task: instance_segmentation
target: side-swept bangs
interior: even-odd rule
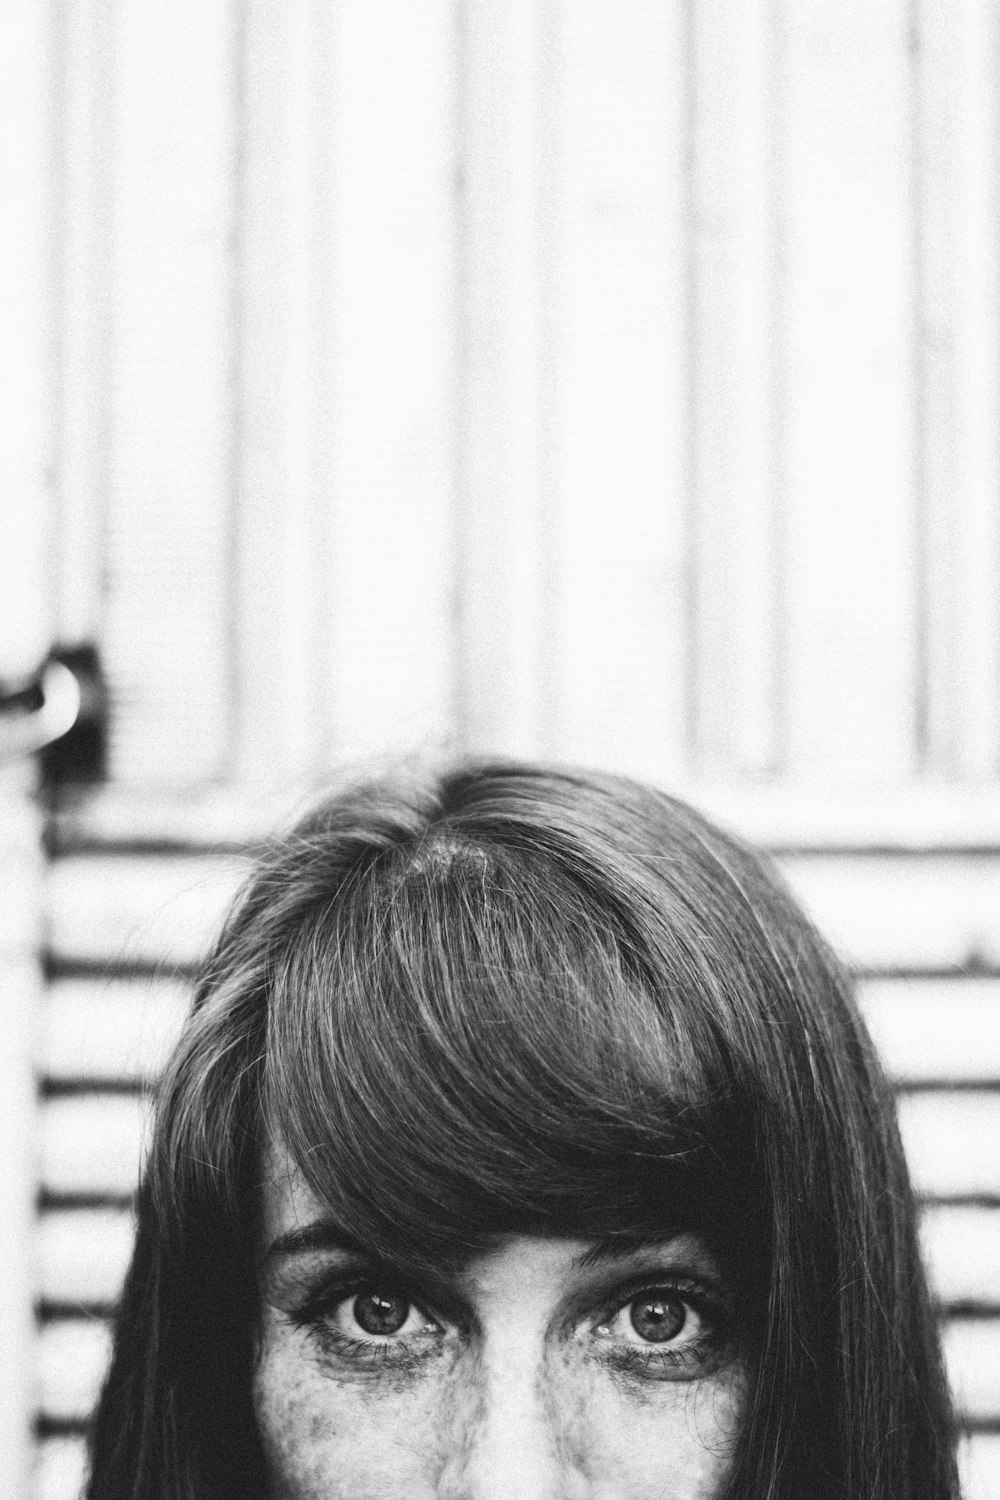
[[[625,918],[620,892],[600,891],[507,828],[505,841],[446,827],[413,844],[385,851],[309,912],[274,966],[263,1072],[264,1111],[270,1133],[287,1146],[309,1185],[347,1236],[389,1258],[462,1255],[487,1234],[518,1228],[627,1239],[686,1225],[721,1232],[745,1212],[754,1149],[723,1040],[707,1022],[700,967],[711,955],[677,952],[670,972],[654,962]]]

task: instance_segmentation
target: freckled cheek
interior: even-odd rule
[[[259,1365],[254,1384],[254,1403],[258,1428],[268,1469],[270,1495],[276,1500],[308,1500],[323,1493],[324,1485],[329,1486],[329,1475],[337,1444],[335,1434],[304,1375],[271,1356]],[[340,1491],[327,1489],[334,1498]]]
[[[263,1348],[255,1377],[253,1395],[256,1419],[267,1464],[270,1500],[424,1500],[434,1496],[432,1477],[437,1467],[436,1405],[431,1390],[416,1388],[389,1391],[363,1378],[340,1379],[325,1372],[291,1338]]]
[[[590,1479],[594,1493],[628,1496],[628,1500],[714,1500],[721,1494],[731,1468],[742,1407],[742,1378],[738,1376],[692,1383],[662,1383],[645,1390],[605,1378],[590,1388],[584,1427],[584,1445],[578,1456],[578,1466]]]
[[[254,1385],[255,1412],[268,1466],[270,1500],[434,1500],[442,1477],[458,1465],[483,1420],[482,1393],[465,1365],[400,1386],[357,1376],[342,1378],[325,1371],[296,1334],[270,1340],[262,1350]],[[717,1500],[729,1472],[743,1403],[743,1379],[739,1371],[692,1384],[661,1382],[644,1387],[611,1377],[588,1361],[573,1362],[549,1372],[536,1415],[548,1430],[555,1465],[591,1493],[637,1500]],[[516,1462],[519,1454],[509,1451],[505,1460]]]

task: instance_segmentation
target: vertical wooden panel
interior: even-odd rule
[[[960,5],[924,0],[919,6],[919,141],[921,306],[918,332],[922,402],[921,486],[926,677],[924,737],[926,763],[938,772],[979,777],[995,775],[1000,763],[1000,493],[1000,187],[997,180],[997,142],[1000,129],[1000,17],[990,0],[964,0]]]
[[[51,37],[48,5],[6,7],[0,25],[0,156],[4,165],[4,206],[0,221],[0,385],[4,400],[0,436],[0,678],[24,676],[36,668],[50,644],[51,623],[48,561],[51,446],[50,403],[51,272],[51,147],[47,114]]]
[[[632,0],[620,5],[553,6],[559,22],[552,98],[559,176],[554,192],[551,424],[554,512],[551,532],[558,559],[554,584],[552,749],[563,755],[659,775],[673,775],[685,757],[687,699],[687,582],[684,550],[688,491],[688,258],[685,161],[688,143],[687,21],[684,7]]]
[[[140,0],[117,7],[116,57],[113,431],[104,647],[116,698],[111,760],[117,777],[162,783],[195,782],[219,775],[227,763],[230,714],[229,547],[232,444],[231,286],[233,147],[233,0],[181,0],[168,6]]]
[[[915,109],[916,230],[918,298],[915,332],[918,416],[918,520],[920,528],[920,678],[917,703],[921,758],[928,769],[950,773],[955,769],[958,715],[955,645],[958,450],[955,315],[958,232],[954,200],[959,153],[957,135],[958,35],[960,6],[932,0],[919,0],[914,12],[917,46]]]
[[[998,178],[998,141],[1000,137],[1000,14],[990,0],[972,0],[964,10],[961,43],[964,83],[959,101],[964,200],[960,207],[961,253],[955,282],[959,291],[959,388],[961,479],[961,581],[958,600],[958,648],[955,658],[962,682],[960,769],[971,775],[995,777],[1000,766],[1000,425],[1000,182]]]
[[[31,778],[28,765],[0,766],[0,866],[4,875],[4,898],[0,911],[0,996],[3,1042],[0,1052],[0,1155],[3,1191],[0,1197],[0,1273],[4,1290],[0,1305],[0,1492],[17,1500],[26,1498],[34,1395],[32,1356],[34,1337],[31,1244],[35,1201],[36,1125],[34,1102],[34,1023],[42,985],[38,955],[42,914],[41,826],[37,812],[30,802]]]
[[[4,396],[0,429],[0,683],[33,672],[51,643],[52,615],[49,547],[52,377],[51,357],[53,270],[50,98],[55,20],[51,6],[37,2],[0,9],[0,159],[4,164],[4,200],[0,223],[0,387]],[[34,1024],[41,983],[39,956],[42,916],[41,825],[34,799],[34,769],[28,762],[0,760],[0,869],[3,881],[0,934],[0,1285],[0,1494],[22,1500],[28,1495],[33,1387],[33,1321],[30,1250],[35,1196]]]
[[[793,771],[808,776],[869,779],[908,774],[914,766],[915,606],[912,335],[913,273],[909,8],[902,0],[871,6],[861,0],[830,6],[822,0],[800,0],[785,7],[783,25],[783,215],[787,272],[786,331],[787,534],[789,631],[788,753]]]
[[[551,252],[547,198],[554,168],[548,120],[550,41],[547,10],[535,0],[470,0],[464,11],[459,145],[462,154],[463,206],[461,295],[463,323],[460,412],[462,506],[461,603],[461,726],[464,745],[473,750],[530,755],[542,748],[546,690],[547,468],[544,455],[547,259]]]
[[[333,65],[329,101],[329,216],[322,225],[328,271],[328,462],[320,490],[330,509],[329,640],[329,734],[332,753],[351,758],[446,739],[452,729],[455,638],[455,179],[456,39],[453,4],[440,0],[414,7],[375,7],[364,0],[346,0],[333,11]]]
[[[108,457],[111,261],[111,162],[113,119],[113,0],[84,0],[61,8],[62,24],[55,93],[59,131],[59,296],[57,342],[59,392],[57,468],[58,488],[58,523],[54,539],[58,638],[64,643],[97,642],[101,629]]]
[[[239,661],[237,775],[250,782],[277,780],[286,785],[306,776],[321,762],[326,639],[323,588],[329,564],[325,510],[331,501],[317,486],[323,443],[323,267],[327,254],[322,232],[323,169],[330,150],[330,28],[314,0],[295,0],[277,7],[264,0],[248,0],[240,59],[244,75],[240,99],[242,132],[238,243],[241,281],[238,305],[239,369],[236,514],[237,546],[235,590]]]
[[[52,139],[49,134],[53,15],[47,4],[5,6],[0,13],[0,159],[4,164],[4,206],[0,221],[0,388],[3,392],[3,420],[0,426],[0,681],[33,672],[50,645],[51,609],[49,554],[51,435],[51,312],[53,256],[50,236]],[[0,763],[0,869],[4,880],[0,909],[0,1169],[3,1187],[0,1219],[0,1493],[21,1500],[28,1494],[33,1387],[31,1358],[33,1333],[30,1243],[34,1206],[35,1129],[32,1031],[41,980],[39,965],[42,885],[40,823],[32,798],[34,778],[29,763]]]
[[[777,258],[776,99],[774,15],[770,4],[747,0],[726,8],[701,0],[695,6],[692,86],[694,91],[693,200],[695,331],[693,424],[695,433],[694,562],[697,573],[695,622],[696,736],[700,764],[719,773],[762,772],[775,766],[780,715],[780,591],[779,520],[781,469],[778,452],[775,326],[779,305],[781,268]]]

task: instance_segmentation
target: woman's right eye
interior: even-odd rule
[[[401,1332],[409,1320],[412,1311],[410,1303],[403,1297],[393,1293],[384,1293],[374,1290],[356,1296],[351,1305],[351,1313],[356,1323],[368,1334],[374,1336],[390,1336]]]
[[[376,1364],[397,1360],[411,1360],[435,1347],[443,1331],[440,1325],[403,1292],[384,1285],[368,1284],[345,1289],[329,1290],[313,1299],[295,1316],[295,1321],[314,1337],[323,1353],[348,1362]]]
[[[330,1315],[338,1328],[347,1335],[379,1341],[403,1339],[418,1333],[434,1332],[438,1330],[436,1322],[423,1313],[404,1294],[376,1287],[364,1289],[345,1298],[331,1309]]]

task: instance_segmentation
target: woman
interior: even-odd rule
[[[513,765],[477,765],[422,780],[387,780],[336,796],[260,860],[200,978],[194,1012],[163,1082],[110,1374],[95,1423],[90,1500],[205,1500],[210,1497],[350,1500],[720,1500],[941,1500],[956,1495],[950,1411],[915,1233],[914,1209],[888,1092],[838,963],[760,859],[678,801],[620,778]]]

